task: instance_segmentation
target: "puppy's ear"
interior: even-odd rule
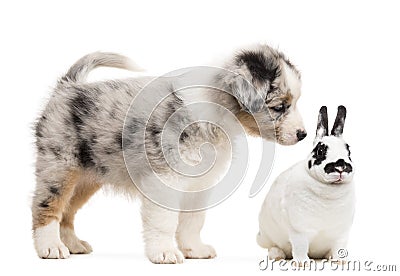
[[[316,136],[316,138],[322,139],[321,138],[328,135],[328,121],[327,108],[326,106],[322,106],[319,111],[318,121],[317,125]]]
[[[243,110],[250,113],[256,113],[261,111],[265,104],[265,99],[266,95],[262,92],[258,92],[257,89],[242,75],[240,74],[233,78],[230,84],[230,88],[233,95],[238,101]]]
[[[342,105],[338,107],[338,111],[337,114],[333,127],[330,134],[338,137],[342,135],[347,112],[345,107]]]
[[[231,88],[234,95],[239,101],[243,108],[247,111],[251,113],[259,112],[264,106],[267,95],[271,87],[271,83],[275,80],[278,74],[279,63],[277,58],[271,54],[269,55],[266,53],[259,51],[243,51],[236,56],[235,62],[238,67],[235,71],[238,75],[235,79],[235,81],[231,83]]]

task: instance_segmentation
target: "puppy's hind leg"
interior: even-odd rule
[[[73,171],[63,170],[61,166],[53,166],[45,167],[43,166],[41,170],[37,170],[37,185],[33,199],[32,208],[33,235],[35,248],[39,257],[44,258],[68,258],[70,253],[68,249],[62,242],[60,238],[60,227],[59,223],[62,217],[62,214],[72,195],[78,176],[78,171]]]
[[[177,228],[179,212],[172,211],[162,208],[144,197],[143,196],[142,205],[143,234],[145,245],[145,252],[150,261],[154,263],[161,263],[165,264],[170,263],[183,263],[184,258],[181,252],[175,247],[174,240],[174,236]]]
[[[68,205],[63,214],[62,220],[60,224],[61,227],[60,230],[61,239],[68,248],[71,254],[87,254],[92,252],[92,248],[88,242],[79,239],[76,235],[74,229],[74,220],[76,212],[85,204],[94,193],[100,189],[101,185],[97,182],[92,179],[88,179],[88,177],[81,179],[77,184],[74,191],[73,195]]]
[[[204,244],[200,237],[200,232],[203,226],[205,219],[205,212],[181,212],[179,215],[179,223],[176,234],[176,238],[179,248],[183,253],[186,258],[193,258],[202,259],[213,258],[216,256],[216,252],[212,246]]]

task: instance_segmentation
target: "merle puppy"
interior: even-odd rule
[[[154,179],[137,150],[146,144],[146,158],[151,164],[151,168],[166,179],[173,172],[165,160],[163,149],[159,144],[168,119],[173,121],[168,130],[178,135],[175,145],[169,144],[169,150],[179,149],[179,157],[189,164],[198,162],[199,148],[204,142],[212,143],[221,158],[211,171],[201,177],[182,180],[188,188],[210,186],[229,164],[230,141],[222,130],[215,126],[219,124],[234,124],[234,120],[228,119],[211,106],[200,111],[211,116],[214,124],[205,121],[189,124],[198,120],[199,115],[195,109],[184,109],[188,102],[200,101],[217,103],[227,109],[248,133],[286,145],[293,145],[307,136],[296,103],[300,96],[301,81],[299,72],[281,53],[265,45],[258,45],[236,53],[222,66],[225,70],[213,76],[213,82],[228,93],[216,93],[206,88],[199,88],[190,96],[171,90],[172,77],[162,79],[142,100],[141,107],[134,115],[126,116],[132,100],[154,77],[141,77],[88,83],[85,78],[92,69],[103,66],[135,70],[128,59],[118,54],[97,52],[86,56],[77,61],[58,82],[50,99],[36,124],[36,144],[37,150],[36,171],[37,183],[32,205],[34,246],[40,258],[66,258],[72,253],[89,253],[93,250],[88,243],[79,239],[74,232],[74,216],[90,197],[105,184],[142,200],[143,233],[146,254],[153,263],[181,263],[184,258],[212,258],[216,256],[215,250],[201,241],[200,233],[205,217],[205,212],[181,212],[168,210],[154,203],[139,192],[128,172],[125,160],[133,171],[140,172],[141,178],[136,180],[151,189]],[[168,90],[168,94],[153,112],[150,119],[142,117],[141,111],[149,107],[156,96]],[[174,127],[174,122],[189,122],[185,130]],[[144,129],[144,135],[137,134],[139,129]],[[178,110],[182,110],[176,117],[171,116]],[[128,159],[124,158],[125,151],[129,152]],[[176,237],[177,247],[173,241]]]

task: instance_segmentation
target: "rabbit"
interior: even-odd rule
[[[336,119],[330,135],[328,133],[328,119],[326,106],[322,106],[319,112],[316,134],[312,150],[307,159],[299,162],[278,176],[269,191],[262,206],[259,216],[259,232],[257,236],[257,243],[262,247],[268,249],[268,258],[272,260],[291,259],[301,264],[311,259],[331,259],[344,261],[347,254],[346,245],[355,210],[355,193],[353,180],[354,166],[350,156],[349,146],[342,137],[346,114],[345,106],[339,106]]]

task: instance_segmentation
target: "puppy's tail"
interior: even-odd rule
[[[61,81],[77,83],[78,82],[84,82],[88,76],[89,72],[98,67],[111,67],[129,70],[132,71],[143,71],[143,69],[141,68],[128,58],[122,55],[114,53],[104,52],[95,52],[82,57],[82,58],[77,61],[61,79]]]

